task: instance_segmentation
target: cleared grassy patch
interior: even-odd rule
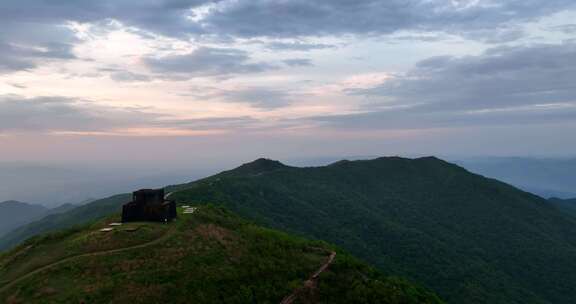
[[[114,232],[102,233],[98,230],[108,225],[114,218],[79,229],[30,241],[1,258],[2,277],[21,278],[4,291],[0,285],[0,301],[8,303],[241,303],[277,303],[301,284],[324,263],[327,253],[335,249],[323,242],[311,241],[266,228],[262,228],[242,219],[219,207],[203,206],[193,214],[180,214],[177,220],[169,224],[143,223],[133,223],[115,228]],[[387,281],[367,266],[343,253],[338,256],[338,268],[326,274],[334,282],[309,298],[321,297],[330,298],[330,303],[349,303],[350,299],[343,298],[334,302],[348,287],[338,282],[355,282],[363,286],[368,298],[375,292],[370,282]],[[437,298],[425,291],[407,284],[413,289],[405,293],[395,285],[388,290],[380,290],[382,295],[376,303],[440,303]],[[57,263],[30,275],[18,276],[33,269],[35,265],[49,265]],[[387,294],[392,298],[399,298],[394,294],[399,294],[403,302],[389,302]],[[130,232],[122,230],[135,227],[139,229]],[[327,303],[318,298],[316,303]],[[417,291],[418,298],[413,295],[413,290]],[[45,250],[54,250],[47,255]],[[426,299],[418,302],[413,299]]]

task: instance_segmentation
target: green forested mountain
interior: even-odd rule
[[[574,216],[576,216],[576,199],[566,199],[552,198],[548,200],[560,210]]]
[[[255,225],[239,218],[222,207],[204,206],[192,214],[180,214],[179,218],[170,224],[152,223],[131,223],[116,227],[110,232],[99,231],[109,223],[118,220],[117,216],[83,227],[31,239],[11,251],[0,256],[0,303],[239,303],[278,303],[284,298],[294,294],[294,303],[339,303],[440,304],[438,297],[428,291],[397,278],[386,277],[342,251],[320,241],[311,241]],[[311,284],[305,284],[306,280],[324,266],[329,265]]]
[[[243,215],[269,226],[332,242],[375,265],[383,271],[409,277],[435,290],[450,303],[576,303],[576,291],[573,287],[576,280],[576,221],[560,212],[545,200],[498,181],[470,173],[462,168],[432,157],[412,160],[394,157],[363,161],[342,161],[326,167],[306,168],[287,167],[277,162],[262,159],[233,170],[181,187],[186,189],[176,193],[172,196],[182,202],[217,202]]]
[[[495,180],[473,174],[457,166],[432,157],[413,159],[392,157],[365,161],[341,161],[325,167],[302,168],[288,167],[278,162],[262,159],[199,181],[167,188],[180,203],[213,203],[225,206],[233,211],[258,223],[304,236],[328,241],[371,263],[384,272],[408,278],[432,289],[450,303],[576,303],[576,292],[573,287],[576,277],[576,219],[560,211],[546,200]],[[12,240],[0,239],[0,246],[16,243],[38,232],[71,225],[117,211],[127,197],[118,196],[81,207],[67,213],[53,217],[52,222],[44,220],[29,225],[12,234]]]

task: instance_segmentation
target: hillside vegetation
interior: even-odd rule
[[[342,161],[325,167],[307,168],[288,167],[277,162],[263,159],[197,182],[183,186],[172,197],[181,201],[212,201],[221,204],[242,215],[269,226],[334,243],[375,265],[385,272],[407,277],[430,287],[451,303],[576,303],[576,223],[574,219],[560,212],[545,200],[498,181],[470,173],[462,168],[432,157],[413,160],[393,157],[364,161]]]
[[[99,232],[101,228],[118,217],[113,217],[84,227],[33,238],[0,257],[0,302],[5,303],[276,303],[302,286],[304,281],[326,262],[331,252],[337,251],[336,259],[319,277],[316,285],[299,294],[294,303],[442,303],[437,297],[425,290],[399,279],[385,277],[347,254],[322,242],[310,241],[256,225],[241,219],[221,207],[205,206],[193,214],[181,214],[178,220],[167,225],[152,223],[132,223],[117,227],[111,232]]]
[[[576,216],[576,199],[566,199],[552,198],[548,200],[560,210],[570,215],[575,216]]]
[[[325,167],[301,168],[289,167],[275,161],[262,159],[199,181],[167,188],[179,202],[214,202],[260,224],[311,238],[329,241],[374,265],[382,272],[408,278],[436,291],[449,303],[576,303],[576,291],[573,287],[576,277],[576,218],[543,199],[498,181],[473,174],[457,166],[432,157],[413,159],[391,157],[365,161],[341,161]],[[8,248],[35,234],[69,227],[118,212],[121,205],[129,200],[128,195],[120,195],[88,204],[61,215],[53,216],[28,225],[0,240],[0,248]]]

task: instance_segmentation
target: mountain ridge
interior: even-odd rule
[[[576,223],[542,198],[504,183],[472,173],[461,167],[433,157],[410,159],[395,157],[387,157],[371,160],[341,162],[323,167],[311,167],[269,171],[258,175],[241,176],[241,174],[217,175],[188,185],[171,198],[183,201],[215,201],[247,217],[275,228],[335,243],[384,270],[411,278],[437,291],[451,303],[513,303],[521,301],[535,303],[564,302],[576,299],[576,295],[569,292],[570,281],[576,278],[568,269],[576,269],[573,261],[566,256],[576,257]],[[543,257],[558,258],[542,247],[543,242],[562,252],[561,266],[544,266]],[[557,283],[544,282],[524,270],[531,265],[538,270],[533,272],[545,275],[547,268],[558,273]],[[527,255],[509,259],[527,248],[531,248]],[[380,243],[388,243],[395,249],[389,249]],[[497,292],[499,285],[509,288]]]

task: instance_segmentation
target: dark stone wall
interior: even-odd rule
[[[146,221],[167,222],[172,220],[177,217],[176,204],[174,201],[166,200],[164,198],[165,194],[163,189],[156,190],[148,189],[143,189],[133,193],[133,201],[128,203],[123,206],[122,218],[122,222]]]
[[[137,191],[133,193],[133,202],[150,205],[151,204],[160,204],[164,203],[165,192],[164,189],[152,190],[154,189],[143,189]]]

